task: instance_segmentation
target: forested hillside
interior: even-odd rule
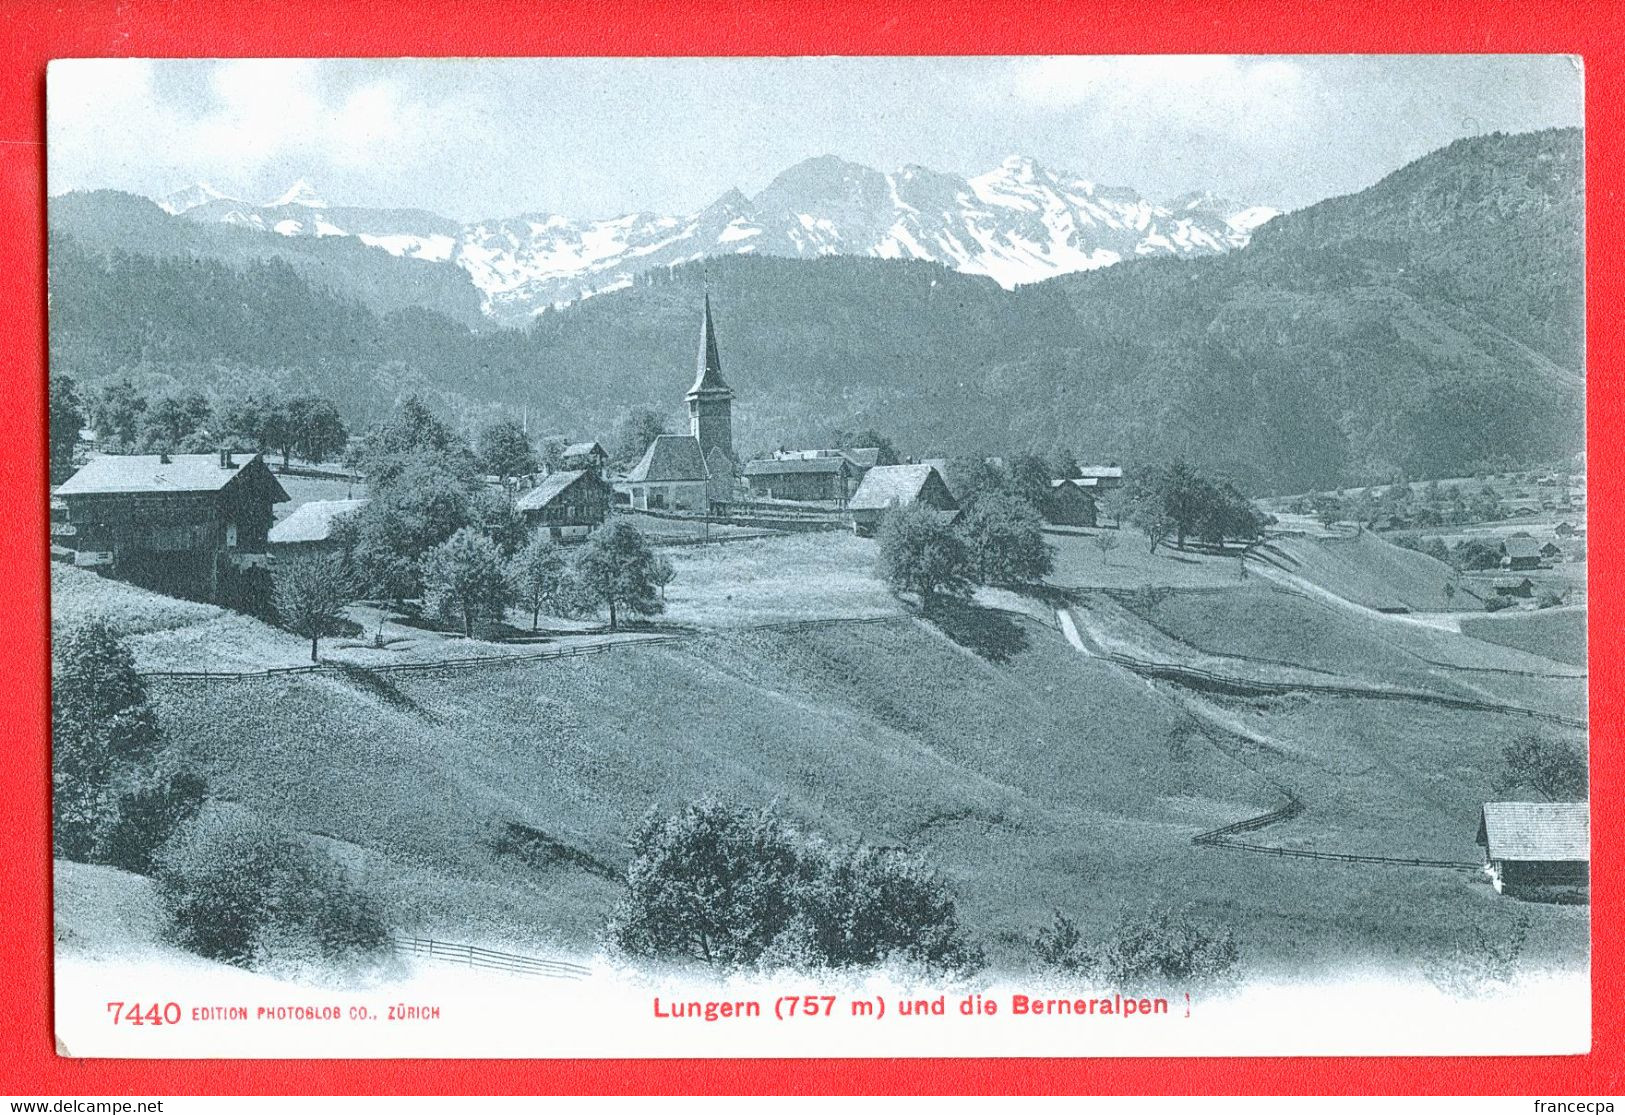
[[[632,287],[543,314],[528,330],[477,334],[434,308],[434,300],[386,312],[347,284],[318,281],[286,261],[228,265],[216,259],[106,255],[71,226],[52,229],[53,367],[90,383],[127,375],[195,384],[274,375],[330,394],[363,419],[413,389],[468,409],[488,404],[527,408],[540,429],[601,438],[626,408],[646,404],[676,414],[691,374],[702,283],[709,282],[741,448],[751,451],[827,438],[838,428],[877,426],[910,453],[1012,452],[1066,445],[1090,459],[1144,460],[1180,452],[1257,492],[1319,488],[1394,475],[1456,475],[1484,464],[1552,459],[1579,450],[1583,437],[1581,136],[1574,130],[1463,140],[1402,169],[1368,190],[1271,221],[1245,250],[1199,260],[1142,260],[1011,290],[931,264],[837,257],[806,261],[741,256],[654,273]]]

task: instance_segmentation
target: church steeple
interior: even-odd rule
[[[734,456],[731,429],[731,402],[734,394],[722,377],[720,357],[707,293],[703,303],[702,324],[695,381],[686,396],[691,420],[691,433],[699,441],[703,453],[709,461],[713,448],[720,447],[725,456],[731,460]]]
[[[689,392],[690,396],[700,393],[721,391],[731,393],[721,374],[721,364],[711,312],[708,293],[704,298],[701,335],[697,363],[697,372],[695,381]]]

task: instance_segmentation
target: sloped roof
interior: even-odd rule
[[[768,459],[749,461],[744,468],[745,476],[790,474],[793,473],[838,473],[849,467],[847,459],[838,457]]]
[[[893,506],[903,506],[914,502],[936,471],[932,464],[909,464],[911,465],[877,466],[868,470],[848,504],[848,510],[878,510]]]
[[[702,317],[702,330],[697,361],[697,374],[689,394],[704,393],[712,394],[723,393],[731,394],[731,390],[722,377],[720,360],[711,313],[708,295],[705,295]]]
[[[876,447],[865,447],[861,448],[847,448],[839,450],[840,454],[856,465],[863,468],[871,468],[877,465],[881,450]]]
[[[1077,478],[1065,478],[1052,480],[1052,489],[1057,489],[1063,486],[1067,485],[1081,489],[1091,489],[1098,486],[1099,477],[1079,477]]]
[[[587,470],[561,470],[549,474],[541,480],[539,484],[519,498],[514,505],[518,511],[530,511],[542,509],[583,477],[597,475]]]
[[[607,452],[601,444],[595,441],[576,443],[564,446],[560,453],[564,457],[584,457],[596,453],[607,456]]]
[[[1120,466],[1111,465],[1109,466],[1080,466],[1078,470],[1081,478],[1088,479],[1122,479],[1123,471]]]
[[[328,540],[339,520],[344,516],[360,510],[369,500],[361,499],[310,501],[298,507],[284,519],[273,526],[267,536],[271,544],[291,544],[320,542]]]
[[[1534,538],[1524,535],[1518,536],[1514,535],[1505,539],[1503,544],[1506,555],[1513,558],[1538,557],[1540,552],[1540,545]]]
[[[1491,860],[1538,861],[1589,861],[1589,805],[1583,802],[1492,802],[1483,805],[1478,841],[1484,845]]]
[[[252,465],[264,466],[256,454],[236,454],[230,467],[221,467],[218,453],[170,455],[166,462],[160,455],[110,455],[93,458],[56,490],[58,496],[169,492],[218,492]],[[289,498],[274,477],[265,471],[275,488],[274,502],[284,502]]]
[[[698,438],[688,435],[659,435],[649,445],[643,457],[626,477],[626,482],[706,481],[711,477]]]

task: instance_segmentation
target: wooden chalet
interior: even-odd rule
[[[1485,849],[1486,869],[1497,892],[1533,900],[1570,901],[1587,898],[1589,891],[1589,805],[1584,802],[1491,802],[1482,807],[1477,843]]]
[[[265,568],[274,506],[290,498],[259,455],[236,454],[223,450],[218,454],[109,455],[92,459],[53,493],[67,510],[58,538],[71,549],[74,563],[172,595],[230,603],[243,573]]]
[[[1539,568],[1542,561],[1539,542],[1531,536],[1520,534],[1507,537],[1502,543],[1503,557],[1502,566],[1510,570],[1526,570]]]
[[[610,508],[611,488],[596,472],[588,468],[550,473],[534,488],[519,498],[514,506],[534,528],[547,530],[555,540],[581,540],[606,519]]]
[[[591,441],[571,444],[564,446],[560,453],[561,469],[567,471],[576,471],[583,470],[595,472],[602,478],[610,460],[607,450],[597,441]]]

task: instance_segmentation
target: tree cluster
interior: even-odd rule
[[[1210,479],[1181,458],[1168,466],[1147,471],[1136,478],[1128,489],[1126,519],[1147,538],[1152,553],[1172,535],[1178,549],[1183,550],[1191,537],[1210,545],[1218,545],[1227,540],[1252,540],[1259,537],[1266,522],[1249,500],[1227,481]]]
[[[1503,749],[1502,766],[1492,785],[1497,794],[1509,794],[1531,789],[1549,801],[1585,800],[1588,786],[1588,760],[1585,751],[1565,743],[1547,738],[1535,732],[1522,732]]]
[[[981,489],[955,520],[922,502],[887,511],[879,531],[878,573],[894,591],[916,595],[927,614],[935,610],[941,601],[968,598],[975,585],[1018,587],[1039,583],[1053,568],[1053,550],[1044,539],[1042,519],[1033,505],[1009,487]]]
[[[85,407],[101,448],[126,452],[206,452],[223,447],[260,453],[278,452],[286,466],[294,456],[317,463],[333,458],[345,448],[350,434],[333,400],[316,394],[284,394],[267,390],[212,399],[198,390],[145,390],[127,378],[109,382],[87,396]]]
[[[962,928],[953,894],[921,858],[898,850],[836,844],[802,834],[769,809],[746,809],[704,801],[665,817],[651,811],[632,838],[626,890],[609,926],[609,939],[630,956],[701,962],[719,967],[855,968],[901,961],[959,973],[981,967],[981,953]]]
[[[83,862],[108,864],[139,873],[149,873],[158,848],[199,811],[207,790],[203,778],[165,753],[161,734],[142,679],[129,652],[109,625],[96,621],[64,633],[53,643],[52,682],[52,791],[54,855]]]

